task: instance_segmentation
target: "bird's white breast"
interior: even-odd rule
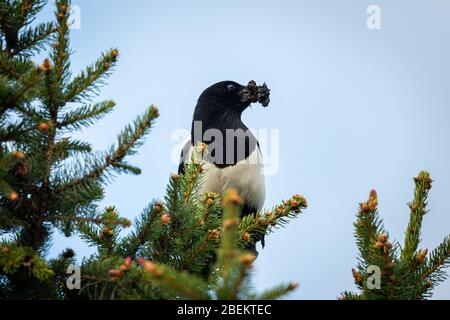
[[[204,176],[200,189],[200,194],[207,192],[213,192],[221,194],[228,189],[232,188],[236,189],[247,205],[255,208],[258,210],[262,210],[265,200],[265,181],[263,173],[263,162],[261,152],[257,146],[247,159],[241,161],[234,165],[223,168],[219,168],[207,161],[203,162]],[[194,147],[191,147],[188,154],[189,162],[192,162],[191,157]]]

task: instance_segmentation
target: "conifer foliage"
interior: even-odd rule
[[[45,0],[0,0],[0,299],[245,299],[259,297],[249,291],[249,272],[256,257],[245,249],[256,237],[270,232],[298,215],[306,206],[306,199],[297,195],[270,211],[254,214],[239,220],[241,200],[233,190],[226,196],[211,193],[200,196],[198,189],[203,173],[201,163],[188,164],[184,174],[171,177],[164,200],[151,203],[136,221],[131,232],[122,237],[121,231],[131,226],[132,222],[120,217],[114,206],[100,210],[97,203],[103,198],[105,185],[117,174],[139,174],[140,170],[126,161],[128,156],[135,154],[160,113],[153,105],[131,124],[124,128],[113,145],[106,151],[94,152],[90,144],[74,138],[74,133],[95,123],[115,108],[114,101],[92,102],[100,87],[111,73],[119,58],[119,51],[114,48],[103,53],[96,62],[77,75],[71,74],[69,36],[70,0],[55,0],[55,22],[36,24],[34,20],[45,4]],[[68,237],[77,234],[97,250],[96,254],[83,260],[80,266],[81,288],[69,287],[70,275],[67,270],[77,265],[76,252],[69,248],[53,259],[47,259],[52,235],[57,229]],[[261,297],[275,299],[294,289],[293,283],[265,292]],[[44,61],[35,61],[38,55],[48,56]]]
[[[200,196],[197,191],[201,176],[202,167],[196,164],[189,164],[184,175],[172,175],[164,202],[155,202],[148,206],[134,224],[136,229],[125,238],[120,237],[122,222],[114,208],[108,208],[103,217],[104,222],[100,227],[93,222],[83,223],[80,229],[86,241],[96,247],[98,252],[83,264],[83,281],[85,285],[79,296],[88,299],[253,299],[257,298],[276,299],[297,288],[293,283],[278,287],[259,295],[249,290],[252,264],[256,258],[253,252],[245,250],[254,239],[284,225],[288,219],[295,218],[307,206],[306,201],[302,196],[297,195],[271,210],[266,212],[250,215],[240,220],[241,200],[235,190],[231,190],[222,198],[219,194],[209,193]]]
[[[420,248],[422,223],[424,218],[428,213],[427,206],[428,195],[433,182],[428,172],[422,172],[414,179],[415,185],[414,200],[408,204],[410,211],[410,219],[406,231],[404,245],[391,241],[390,236],[384,228],[378,213],[378,197],[376,191],[371,192],[369,200],[360,204],[360,208],[355,225],[355,234],[359,251],[358,267],[352,271],[355,282],[361,292],[357,294],[349,292],[343,292],[341,299],[394,300],[419,300],[431,297],[433,289],[447,278],[445,270],[450,264],[450,236],[445,238],[443,242],[433,251],[429,254],[428,249]]]
[[[48,261],[44,259],[55,227],[69,236],[75,231],[77,223],[98,220],[97,202],[103,197],[103,188],[113,175],[119,173],[139,173],[139,169],[127,163],[126,157],[135,153],[159,113],[155,107],[151,107],[121,132],[115,144],[106,152],[94,152],[87,142],[73,138],[75,132],[94,123],[112,111],[115,105],[112,100],[91,104],[90,100],[115,66],[120,52],[116,49],[107,50],[93,65],[74,77],[70,70],[69,28],[68,23],[70,2],[66,0],[56,0],[55,22],[36,25],[33,21],[46,3],[41,0],[1,0],[0,8],[0,235],[4,236],[0,246],[0,298],[58,298],[54,279],[62,276],[54,271],[61,271],[71,258],[70,252],[63,253],[59,259]],[[32,59],[38,53],[48,55],[47,59],[39,63]]]

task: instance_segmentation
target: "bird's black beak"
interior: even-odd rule
[[[242,102],[247,103],[249,104],[258,102],[260,103],[265,107],[269,106],[270,100],[270,90],[265,83],[261,86],[257,86],[256,82],[252,80],[252,81],[249,82],[248,86],[243,89],[240,93],[240,94],[242,98]]]

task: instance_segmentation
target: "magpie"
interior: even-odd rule
[[[265,185],[262,156],[258,140],[244,123],[241,118],[244,111],[253,103],[259,102],[266,108],[270,102],[270,90],[265,83],[261,86],[257,85],[255,81],[250,81],[248,85],[244,86],[233,81],[222,81],[207,88],[199,97],[195,110],[192,123],[191,138],[184,147],[180,159],[179,173],[183,174],[187,163],[193,163],[193,155],[200,144],[208,146],[202,159],[204,174],[200,187],[200,194],[211,192],[222,194],[226,190],[232,188],[236,190],[243,200],[242,217],[262,210],[265,200]],[[264,238],[255,240],[261,242],[264,247]]]

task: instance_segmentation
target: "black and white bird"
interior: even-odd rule
[[[207,145],[207,150],[203,160],[204,176],[200,189],[200,194],[211,192],[221,194],[226,190],[232,188],[236,190],[243,200],[244,204],[242,212],[243,216],[254,213],[262,209],[265,201],[265,185],[262,156],[259,144],[255,136],[243,122],[241,118],[243,112],[253,103],[258,102],[267,107],[270,101],[270,91],[266,85],[258,86],[252,80],[246,87],[232,81],[224,81],[215,84],[205,90],[199,98],[194,112],[191,135],[191,139],[185,146],[182,152],[179,173],[183,173],[185,164],[193,161],[192,156],[200,143]]]

